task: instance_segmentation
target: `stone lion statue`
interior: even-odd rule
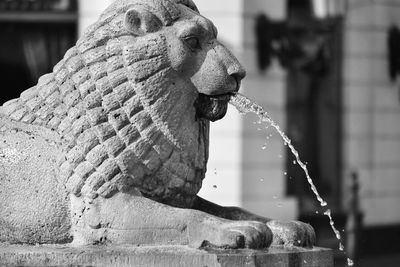
[[[37,85],[23,92],[20,97],[3,104],[0,113],[0,241],[12,243],[71,243],[75,245],[95,244],[188,245],[194,247],[210,246],[220,248],[262,248],[274,244],[312,246],[316,238],[312,226],[299,222],[280,222],[255,215],[236,207],[222,207],[197,196],[205,176],[208,153],[209,123],[225,116],[230,95],[237,91],[245,72],[237,60],[217,39],[217,31],[212,22],[201,16],[192,0],[117,0],[103,13],[98,21],[92,25],[54,68],[53,72],[40,77]]]

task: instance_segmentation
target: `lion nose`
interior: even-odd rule
[[[236,86],[235,90],[236,92],[239,91],[241,83],[241,80],[246,76],[246,72],[244,68],[235,57],[233,58],[234,62],[230,63],[232,64],[228,66],[227,71],[229,76],[233,77],[236,83]]]
[[[219,43],[218,47],[219,53],[219,57],[225,66],[227,71],[227,74],[234,78],[238,84],[239,84],[242,79],[246,76],[246,72],[244,68],[240,63],[236,57],[223,45]]]
[[[228,74],[234,78],[238,84],[239,84],[242,79],[246,76],[246,72],[244,68],[240,65],[239,64],[238,68],[232,69],[228,69]]]

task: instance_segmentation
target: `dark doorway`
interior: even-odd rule
[[[299,153],[302,161],[307,163],[307,167],[314,181],[319,192],[328,203],[333,210],[340,209],[341,167],[341,94],[342,22],[339,18],[332,19],[318,20],[314,18],[308,1],[291,0],[288,6],[288,22],[291,42],[296,44],[297,49],[288,60],[287,67],[287,128],[288,134]],[[286,166],[288,175],[287,190],[288,194],[298,197],[300,201],[300,215],[315,213],[319,205],[307,182],[303,170],[294,161],[295,159],[288,149]]]
[[[74,45],[77,37],[77,10],[76,1],[70,0],[63,10],[59,8],[53,10],[50,6],[45,6],[39,1],[30,1],[36,6],[23,5],[23,1],[13,1],[14,5],[5,5],[4,3],[0,5],[0,33],[2,37],[0,41],[0,82],[1,88],[0,101],[0,105],[11,99],[19,97],[21,92],[37,84],[38,78],[44,74],[52,71],[53,66],[59,62],[67,50]]]

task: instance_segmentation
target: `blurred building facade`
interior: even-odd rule
[[[388,69],[388,31],[392,25],[400,26],[400,2],[387,0],[375,1],[351,1],[346,18],[344,50],[343,80],[344,82],[343,93],[344,121],[343,160],[345,164],[343,170],[343,177],[348,177],[348,172],[353,170],[358,171],[361,185],[361,205],[365,215],[364,222],[367,225],[400,224],[400,111],[399,84],[390,80]]]

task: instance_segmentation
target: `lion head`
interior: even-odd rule
[[[99,196],[110,197],[116,192],[137,189],[144,195],[158,201],[181,207],[190,207],[194,198],[200,189],[205,174],[208,155],[209,121],[219,120],[225,115],[230,95],[238,90],[245,73],[238,61],[217,39],[217,31],[214,25],[200,14],[191,0],[117,0],[102,14],[98,22],[89,27],[77,43],[54,68],[53,73],[42,76],[36,86],[22,93],[19,99],[8,102],[3,108],[12,119],[51,128],[62,136],[65,158],[60,163],[60,175],[68,190],[75,195],[95,198]]]

